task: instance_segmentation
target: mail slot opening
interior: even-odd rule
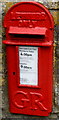
[[[43,35],[35,35],[23,34],[12,34],[13,38],[15,37],[16,38],[35,38],[44,39],[46,37]],[[10,35],[11,37],[11,34]]]

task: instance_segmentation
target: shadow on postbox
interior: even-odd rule
[[[4,26],[6,29],[6,40],[3,41],[4,44],[6,44],[7,63],[8,75],[8,84],[9,102],[9,108],[11,113],[16,113],[30,115],[44,116],[48,116],[52,111],[52,87],[53,81],[52,83],[53,75],[53,38],[54,24],[53,19],[50,13],[42,4],[34,2],[21,2],[14,5],[10,8],[5,16],[4,21]]]

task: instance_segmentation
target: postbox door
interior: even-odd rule
[[[10,106],[10,110],[13,114],[14,111],[16,113],[36,115],[40,115],[42,114],[44,116],[48,115],[51,110],[52,98],[51,100],[52,95],[50,90],[52,90],[51,76],[52,74],[52,56],[51,51],[52,53],[52,48],[48,47],[43,47],[31,46],[7,46],[7,52],[8,70],[9,88]]]

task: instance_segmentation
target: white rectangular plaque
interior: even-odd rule
[[[38,85],[38,47],[26,47],[22,46],[20,47],[19,48],[19,61],[20,75],[20,84],[27,85]]]

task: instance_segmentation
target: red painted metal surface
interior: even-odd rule
[[[44,116],[48,116],[52,110],[52,87],[53,81],[52,83],[53,75],[53,38],[54,24],[53,19],[49,11],[41,4],[34,2],[20,2],[11,7],[8,11],[4,19],[4,26],[6,29],[6,40],[3,41],[4,44],[6,44],[7,63],[8,73],[8,84],[9,102],[9,108],[11,113],[15,113],[31,115]],[[38,68],[38,84],[36,85],[21,84],[20,81],[20,71],[19,64],[20,60],[19,53],[19,49],[22,45],[23,48],[24,46],[29,48],[30,47],[32,46],[34,48],[35,46],[38,50],[38,62],[37,60]],[[31,74],[30,78],[30,80],[32,76]]]
[[[33,35],[44,35],[45,37],[46,31],[48,29],[41,27],[43,28],[34,28],[36,29],[32,28],[28,28],[20,27],[22,28],[16,27],[10,27],[9,32],[7,33],[14,34],[20,34]]]

